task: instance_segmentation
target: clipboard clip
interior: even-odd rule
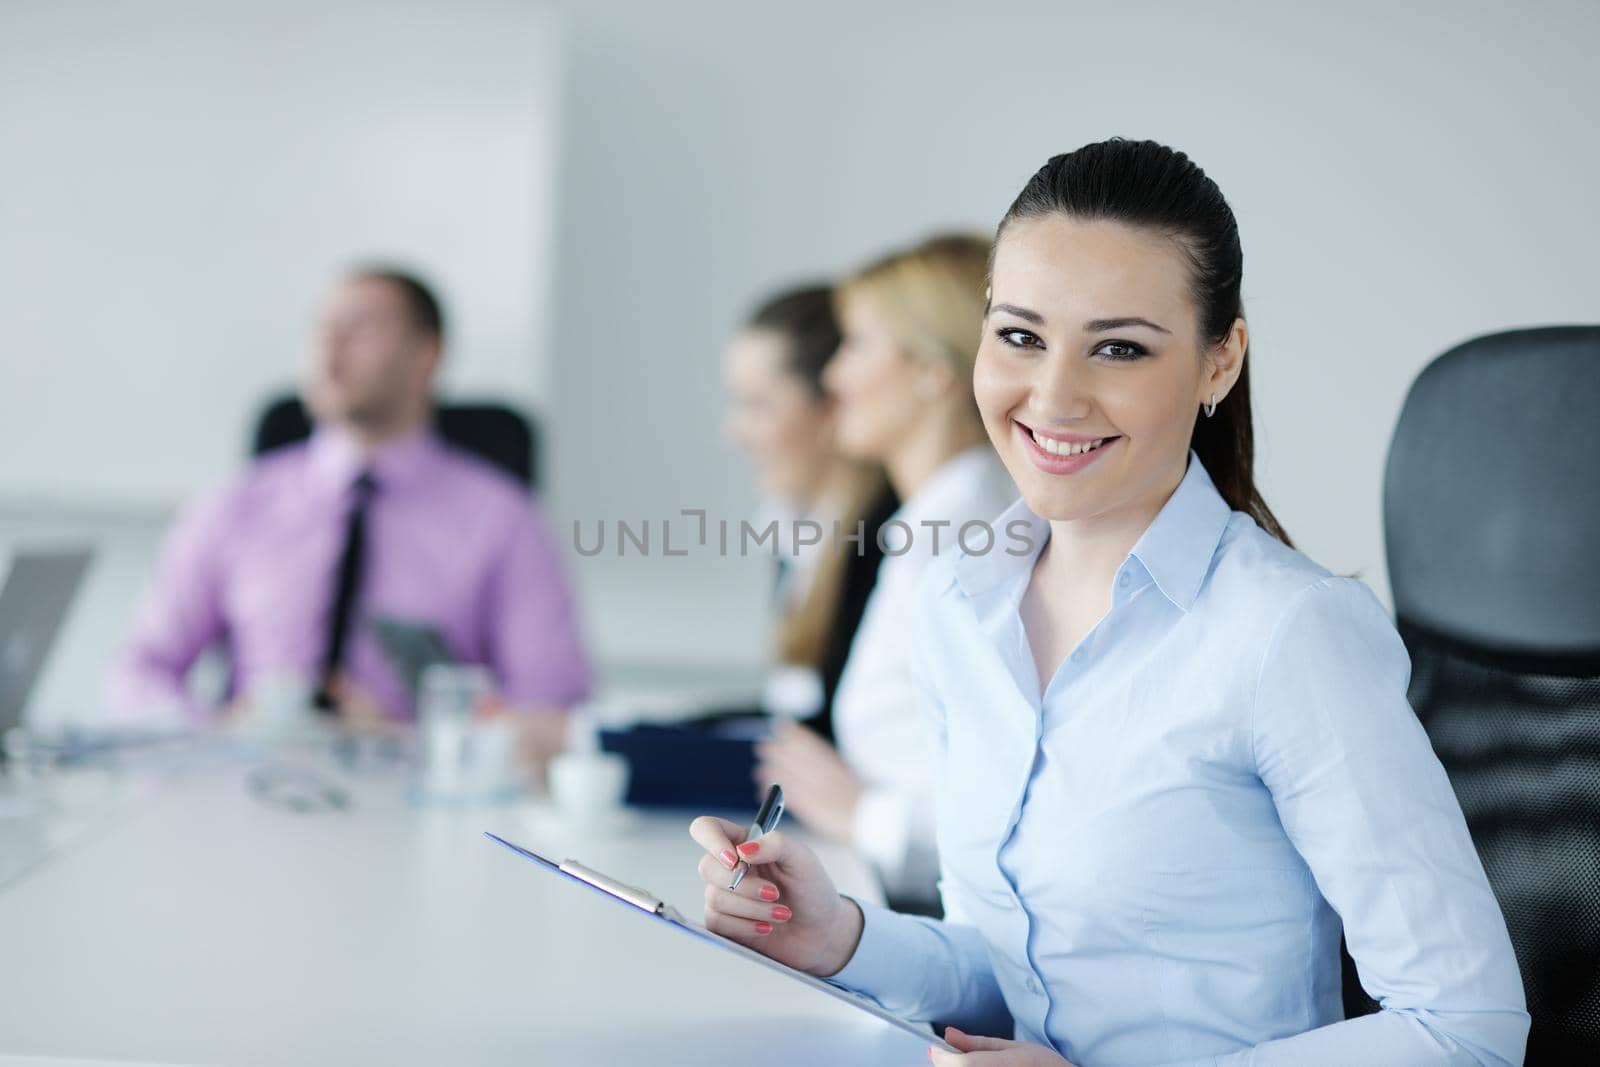
[[[557,863],[485,830],[486,837],[546,868],[559,872],[647,913],[681,925],[684,921],[682,915],[673,907],[643,889],[623,883],[571,859]]]
[[[559,870],[651,914],[660,915],[665,911],[664,902],[642,889],[622,883],[569,858],[557,865]]]

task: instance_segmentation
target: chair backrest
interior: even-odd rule
[[[1511,331],[1478,338],[1453,348],[1430,363],[1413,383],[1391,442],[1384,485],[1385,540],[1397,625],[1413,660],[1409,697],[1452,781],[1509,927],[1533,1020],[1526,1063],[1566,1063],[1600,1048],[1600,326],[1565,326]]]
[[[442,404],[436,408],[436,425],[441,437],[452,444],[478,456],[511,475],[531,489],[538,489],[537,436],[534,425],[529,418],[507,406],[494,403],[476,404]],[[270,402],[259,417],[252,441],[252,454],[256,455],[306,439],[312,431],[311,421],[298,395],[284,395]]]

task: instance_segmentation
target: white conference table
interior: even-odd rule
[[[411,805],[400,771],[343,771],[324,756],[278,756],[277,761],[308,766],[349,793],[349,808],[300,813],[266,802],[247,787],[249,769],[236,756],[120,783],[91,826],[65,838],[44,859],[0,885],[0,1062],[19,1064],[698,1064],[829,1065],[925,1063],[927,1042],[789,978],[674,931],[533,864],[483,837],[484,829],[552,856],[574,859],[653,892],[695,919],[703,912],[696,849],[683,817],[637,813],[621,828],[583,830],[538,801],[466,810]],[[875,899],[868,872],[845,851],[819,848],[843,890]]]

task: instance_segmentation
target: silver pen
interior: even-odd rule
[[[746,842],[753,841],[776,828],[784,809],[782,789],[778,784],[773,784],[769,789],[745,838]],[[740,860],[734,870],[727,890],[731,891],[737,888],[749,869],[748,864]]]

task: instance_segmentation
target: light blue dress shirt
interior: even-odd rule
[[[1116,571],[1110,607],[1041,690],[1018,608],[1050,526],[1019,501],[995,523],[992,551],[941,558],[921,580],[913,652],[916,676],[939,737],[938,829],[944,922],[863,906],[865,925],[856,955],[832,980],[906,1016],[994,1034],[1014,1019],[1017,1039],[1047,1043],[1076,1065],[1521,1063],[1530,1020],[1509,935],[1445,773],[1406,698],[1411,661],[1385,609],[1363,582],[1332,573],[1269,535],[1246,513],[1231,510],[1192,449],[1184,478]],[[1344,1021],[1339,952],[1341,921],[1364,987],[1383,1007],[1375,1015]]]

